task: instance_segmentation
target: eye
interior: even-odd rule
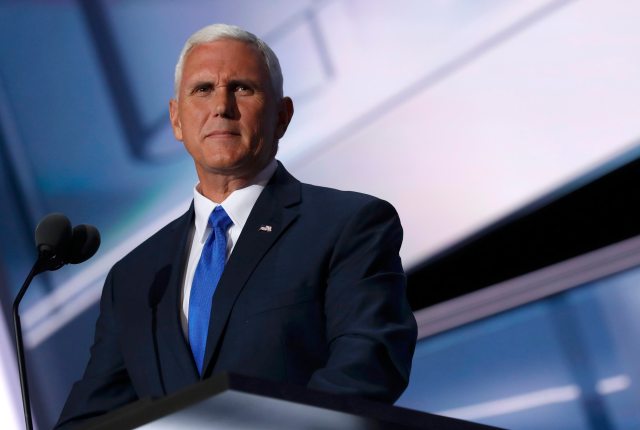
[[[213,85],[208,83],[204,83],[195,86],[192,92],[192,94],[200,95],[204,95],[209,94],[212,90],[213,89]]]
[[[242,95],[249,95],[253,93],[253,88],[250,86],[246,84],[242,83],[238,83],[233,86],[233,91]]]

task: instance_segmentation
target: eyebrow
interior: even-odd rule
[[[248,85],[254,89],[259,90],[263,88],[256,80],[248,78],[233,78],[228,81],[225,86],[231,86],[235,85],[242,84]],[[200,79],[188,85],[187,88],[190,91],[199,87],[207,85],[211,85],[216,88],[216,86],[213,80],[204,79]]]
[[[228,83],[228,85],[232,85],[243,84],[250,86],[252,88],[257,90],[262,89],[262,85],[258,81],[248,78],[234,78],[236,79],[231,79]]]
[[[194,89],[201,86],[208,85],[214,85],[213,81],[209,80],[199,80],[192,83],[187,86],[188,89]]]

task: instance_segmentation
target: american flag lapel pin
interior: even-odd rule
[[[270,225],[262,225],[259,227],[259,231],[268,232],[272,232],[272,226]]]

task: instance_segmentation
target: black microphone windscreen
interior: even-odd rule
[[[73,228],[71,245],[69,253],[68,262],[73,264],[77,264],[85,261],[92,257],[97,251],[100,245],[100,235],[98,229],[91,225],[82,224]]]
[[[35,232],[35,241],[39,254],[55,255],[61,253],[65,253],[71,239],[72,233],[71,224],[69,220],[64,214],[58,213],[53,213],[44,217],[37,226]]]

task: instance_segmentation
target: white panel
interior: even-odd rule
[[[636,2],[617,2],[576,1],[537,16],[543,16],[520,31],[510,31],[506,39],[433,84],[414,88],[402,99],[391,101],[368,120],[355,123],[354,130],[337,136],[334,141],[322,141],[323,149],[307,156],[292,155],[293,171],[299,178],[313,183],[368,192],[390,200],[399,211],[405,228],[404,263],[409,266],[610,159],[628,148],[640,134],[640,79],[640,39],[636,26],[640,19],[640,4]],[[373,86],[364,75],[361,82],[352,80],[339,86],[351,88],[344,106],[338,103],[326,107],[328,117],[353,116],[361,98],[372,104],[376,93],[390,86],[400,87],[397,81],[380,81],[380,88]],[[393,62],[379,61],[378,66],[389,73],[405,67],[397,57]],[[316,122],[331,121],[321,116]],[[306,129],[306,122],[297,126]],[[295,137],[305,134],[299,130]]]
[[[12,340],[8,335],[4,326],[0,326],[0,397],[0,417],[2,417],[2,428],[10,430],[23,428],[24,424],[24,420],[19,412],[22,408],[20,393],[19,376],[17,365],[15,348]],[[0,309],[0,319],[5,320],[1,306]]]

